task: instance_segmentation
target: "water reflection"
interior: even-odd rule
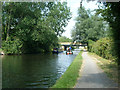
[[[61,53],[57,55],[55,54],[36,54],[20,55],[4,56],[2,59],[2,72],[3,70],[2,77],[2,84],[3,88],[47,88],[53,85],[60,76],[64,73],[75,57],[78,51],[77,51],[72,55],[66,55],[65,53]]]

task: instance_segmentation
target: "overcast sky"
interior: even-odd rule
[[[70,10],[72,13],[72,17],[68,24],[65,28],[66,31],[61,35],[63,36],[67,36],[65,37],[71,38],[71,31],[75,24],[75,19],[77,16],[77,11],[80,6],[80,1],[82,0],[67,0],[67,4],[69,8],[70,6]],[[97,3],[96,5],[96,1],[93,1],[87,2],[84,0],[83,1],[82,5],[87,9],[93,10],[98,8]]]

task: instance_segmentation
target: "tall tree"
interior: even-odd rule
[[[120,24],[119,26],[120,18],[119,10],[120,6],[120,2],[109,2],[105,3],[105,1],[103,5],[104,5],[104,8],[99,7],[101,8],[97,10],[97,14],[101,14],[104,18],[104,20],[106,20],[109,24],[113,39],[114,39],[114,47],[115,45],[114,49],[116,50],[116,54],[118,57],[117,61],[118,60],[119,63],[120,56],[119,51],[120,53],[120,47],[119,49],[120,43]]]
[[[57,36],[60,36],[64,31],[64,29],[63,29],[67,24],[70,18],[71,18],[71,14],[70,10],[67,6],[67,3],[65,2],[61,3],[61,2],[39,2],[34,3],[28,2],[10,2],[8,3],[3,3],[3,38],[2,36],[3,41],[5,41],[9,39],[7,38],[11,38],[9,40],[14,41],[14,40],[18,39],[23,42],[23,50],[28,50],[25,52],[30,52],[35,51],[39,48],[41,48],[45,50],[49,50],[50,47],[56,44],[57,44],[58,40]]]
[[[85,10],[85,8],[83,7],[81,8],[79,8],[78,11],[78,18],[77,16],[76,21],[74,29],[72,31],[72,35],[74,42],[75,40],[82,43],[87,43],[87,42],[89,39],[95,41],[102,37],[104,37],[105,33],[104,35],[105,30],[104,27],[103,23],[104,24],[102,19],[98,16],[94,15],[91,14],[89,10]]]

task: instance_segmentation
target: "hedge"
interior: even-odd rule
[[[2,41],[2,49],[4,53],[9,55],[10,54],[21,54],[22,53],[21,50],[22,46],[22,42],[18,39],[17,39],[13,41],[12,42],[9,38],[8,41]]]
[[[114,44],[113,40],[107,37],[105,38],[103,38],[95,42],[91,40],[88,41],[88,50],[89,52],[93,52],[102,57],[108,59],[113,60],[115,58],[116,54],[115,53]]]

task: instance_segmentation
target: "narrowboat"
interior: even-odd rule
[[[63,51],[57,48],[54,48],[52,52],[53,54],[57,54],[63,52]]]

